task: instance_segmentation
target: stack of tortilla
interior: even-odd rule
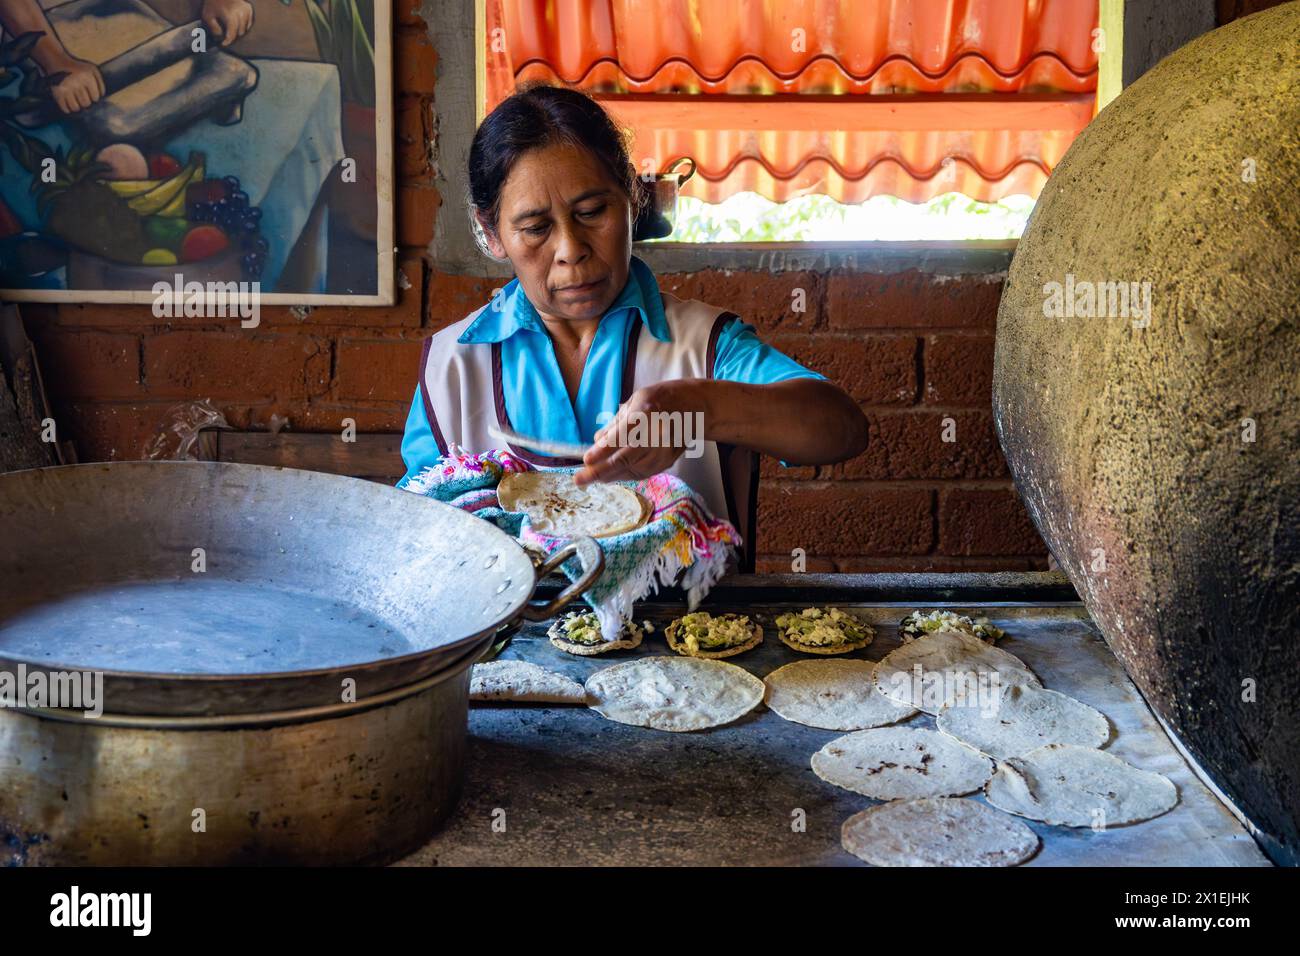
[[[1110,726],[1104,715],[1082,702],[1045,688],[1024,661],[982,639],[960,619],[902,645],[874,665],[864,661],[801,661],[778,669],[766,678],[768,706],[785,719],[827,729],[855,731],[830,742],[812,757],[812,770],[828,782],[888,803],[855,814],[842,827],[842,846],[865,861],[879,866],[1003,866],[1021,863],[1037,852],[1038,836],[998,810],[1057,826],[1104,826],[1136,822],[1164,813],[1178,802],[1176,790],[1166,777],[1141,770],[1099,749],[1110,741]],[[911,718],[919,710],[935,716],[938,731],[884,725]],[[989,805],[953,798],[982,791]]]

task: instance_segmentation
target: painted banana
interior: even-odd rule
[[[109,180],[105,182],[113,192],[120,197],[130,199],[148,192],[162,184],[165,180],[155,179],[148,180]]]
[[[201,154],[193,153],[185,167],[173,176],[141,194],[128,199],[128,206],[139,216],[161,215],[168,217],[178,217],[184,214],[186,188],[193,181],[201,181],[205,174],[203,158]]]

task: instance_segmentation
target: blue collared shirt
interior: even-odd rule
[[[520,433],[576,444],[591,444],[596,431],[617,413],[631,323],[641,320],[650,334],[662,341],[672,340],[654,273],[639,259],[632,256],[628,282],[600,320],[586,359],[575,401],[570,400],[550,338],[536,310],[515,278],[500,291],[500,307],[484,309],[457,340],[468,345],[501,342],[502,384],[507,416],[513,428]],[[753,326],[735,318],[721,329],[715,352],[713,378],[755,384],[768,384],[794,378],[825,379],[759,339]],[[417,384],[402,443],[402,455],[408,470],[403,482],[438,460],[440,454],[425,411],[422,394]]]

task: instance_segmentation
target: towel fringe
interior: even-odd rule
[[[716,582],[726,573],[727,549],[712,549],[707,553],[691,554],[689,533],[684,529],[673,540],[670,545],[649,556],[629,571],[620,585],[593,608],[601,627],[602,636],[608,641],[617,640],[621,633],[623,621],[631,617],[635,602],[659,591],[661,587],[671,587],[681,576],[681,587],[687,593],[688,611],[693,611]]]

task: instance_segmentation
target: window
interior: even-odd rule
[[[1097,0],[569,0],[487,0],[479,24],[479,116],[524,82],[570,84],[591,93],[635,133],[634,159],[643,170],[660,171],[683,155],[695,159],[698,173],[684,185],[674,241],[718,242],[1005,238],[1017,237],[1048,174],[1095,112]]]

